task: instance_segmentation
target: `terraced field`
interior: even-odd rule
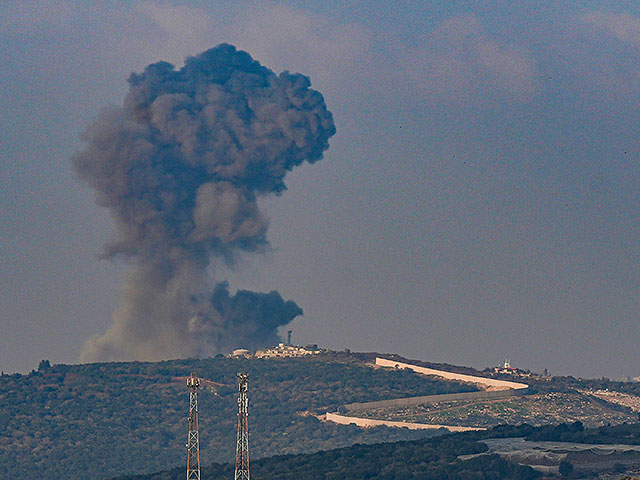
[[[453,431],[457,426],[481,429],[501,424],[516,424],[525,423],[536,426],[579,421],[589,427],[637,422],[640,408],[640,397],[634,394],[593,387],[594,381],[577,380],[572,377],[551,379],[540,376],[529,376],[526,381],[534,383],[532,389],[528,384],[515,382],[510,378],[489,378],[481,375],[435,369],[420,365],[412,364],[393,359],[375,358],[376,367],[410,370],[422,374],[425,378],[442,379],[466,382],[480,388],[482,392],[389,399],[381,401],[349,404],[342,407],[350,413],[347,420],[342,419],[343,424],[350,418],[361,424],[355,417],[375,420],[379,422],[400,422],[422,428],[445,426]]]
[[[578,393],[553,393],[548,393],[482,401],[471,401],[449,402],[391,408],[374,409],[365,411],[353,412],[354,416],[387,420],[419,423],[485,427],[506,423],[516,424],[525,423],[537,426],[547,424],[580,421],[586,426],[596,426],[636,422],[639,416],[630,409],[603,401],[591,396]]]

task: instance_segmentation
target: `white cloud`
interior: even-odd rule
[[[558,69],[566,72],[566,77],[575,92],[580,92],[583,102],[587,102],[600,111],[606,104],[606,111],[613,110],[612,103],[633,110],[637,108],[640,83],[640,18],[627,14],[617,14],[594,11],[576,15],[559,26],[557,36],[554,40],[553,56],[551,60],[557,61]]]
[[[180,67],[187,56],[196,54],[220,42],[215,39],[221,33],[221,28],[207,12],[200,8],[183,5],[173,5],[167,2],[154,1],[148,0],[135,5],[136,12],[154,27],[156,31],[148,32],[154,40],[148,44],[148,48],[153,51],[153,58],[168,61]]]
[[[428,36],[424,44],[415,49],[408,50],[402,60],[403,68],[411,80],[413,89],[431,101],[442,102],[466,103],[485,95],[489,92],[498,92],[516,101],[527,102],[536,92],[536,70],[533,60],[522,50],[493,40],[474,16],[466,15],[452,18],[438,25]]]
[[[587,24],[606,31],[622,42],[626,43],[640,49],[640,18],[627,14],[619,14],[596,12],[591,12],[586,14],[582,17],[582,21]]]
[[[372,63],[372,33],[359,24],[340,22],[304,9],[266,1],[229,11],[226,17],[213,16],[203,9],[183,5],[177,6],[167,2],[148,0],[136,5],[133,10],[132,23],[147,24],[141,31],[145,33],[145,38],[139,40],[138,50],[143,51],[146,63],[164,59],[179,67],[187,56],[197,54],[222,42],[228,42],[249,53],[264,65],[278,73],[285,70],[309,75],[315,88],[327,93],[350,92],[362,88],[362,84],[370,75]],[[119,44],[118,51],[123,50]]]
[[[137,9],[142,12],[147,14],[154,22],[168,34],[174,37],[188,36],[191,37],[203,34],[211,25],[211,19],[208,14],[200,9],[193,7],[171,5],[165,2],[163,3],[152,1],[144,1],[137,5]]]
[[[261,3],[244,10],[227,29],[229,40],[238,47],[247,50],[262,63],[277,72],[284,70],[304,73],[310,76],[315,86],[322,89],[357,88],[364,75],[369,73],[368,64],[371,59],[372,33],[359,24],[337,22],[322,15],[280,4]]]

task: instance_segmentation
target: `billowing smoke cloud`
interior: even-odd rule
[[[166,62],[151,64],[140,74],[132,74],[123,107],[105,110],[83,136],[88,146],[73,158],[75,170],[96,192],[98,203],[110,210],[117,224],[118,238],[105,247],[104,257],[124,256],[132,263],[124,288],[125,298],[106,334],[88,340],[80,357],[84,361],[135,359],[154,360],[174,357],[209,355],[239,346],[257,347],[277,341],[277,329],[303,312],[293,301],[284,301],[278,292],[262,293],[239,291],[231,297],[226,282],[216,283],[206,274],[210,261],[232,262],[239,251],[259,252],[265,250],[268,223],[256,204],[259,196],[284,192],[286,172],[306,161],[312,163],[321,158],[336,127],[320,93],[312,89],[306,76],[285,72],[277,75],[232,46],[224,44],[187,59],[184,68],[177,70]]]

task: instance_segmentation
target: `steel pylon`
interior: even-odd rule
[[[237,373],[239,389],[238,402],[238,421],[235,474],[234,480],[250,480],[249,465],[248,425],[248,399],[247,394],[249,373]]]
[[[198,419],[198,389],[200,385],[200,381],[195,372],[192,372],[186,382],[190,392],[190,404],[188,422],[188,438],[186,446],[187,450],[187,480],[200,480],[200,461],[199,442]]]

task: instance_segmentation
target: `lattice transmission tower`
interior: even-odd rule
[[[237,436],[236,459],[235,473],[234,480],[250,480],[249,467],[248,423],[248,399],[247,394],[249,373],[237,373],[239,389],[238,404],[238,425]]]
[[[200,381],[195,372],[192,372],[186,381],[188,387],[190,392],[190,404],[188,422],[188,438],[186,446],[187,450],[187,480],[200,480],[200,461],[199,442],[198,419],[198,389],[200,385]]]

